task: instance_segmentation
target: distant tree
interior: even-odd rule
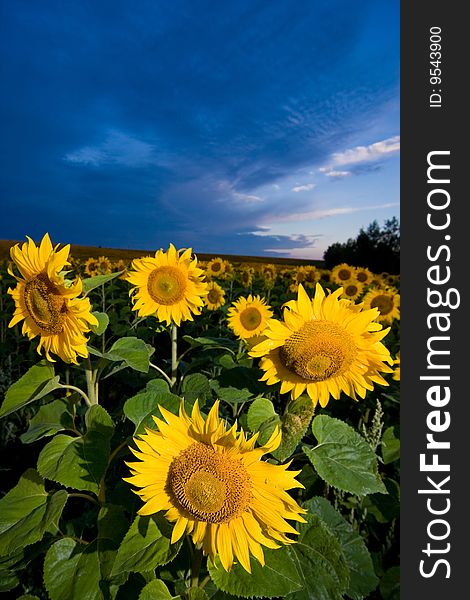
[[[361,228],[357,237],[348,239],[346,243],[335,243],[328,247],[324,254],[325,267],[330,269],[339,264],[344,262],[352,266],[366,267],[375,273],[386,272],[397,275],[400,271],[400,226],[397,217],[386,220],[382,229],[375,219],[365,230]]]

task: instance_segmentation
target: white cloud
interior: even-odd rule
[[[94,146],[85,146],[65,155],[65,160],[76,164],[98,166],[109,164],[120,165],[130,167],[138,167],[147,166],[158,162],[154,145],[145,142],[116,130],[110,130],[103,142]]]
[[[351,171],[343,171],[332,170],[330,171],[325,172],[325,176],[337,178],[342,178],[347,177],[352,175]]]
[[[298,185],[294,186],[291,191],[299,193],[300,192],[309,191],[315,188],[316,186],[315,184],[311,183],[306,183],[308,184]]]
[[[398,152],[400,148],[400,136],[396,136],[365,146],[358,146],[352,149],[349,149],[343,152],[336,153],[332,155],[334,165],[341,166],[377,160],[384,157]]]
[[[247,194],[235,192],[233,194],[234,198],[241,201],[250,203],[263,202],[263,198],[259,196],[250,194]]]

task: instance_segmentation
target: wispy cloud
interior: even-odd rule
[[[97,167],[105,165],[118,165],[128,167],[143,167],[158,163],[158,158],[155,146],[131,136],[117,130],[110,130],[102,143],[92,146],[85,146],[74,151],[67,153],[64,158],[68,162],[81,165],[88,165]]]
[[[394,136],[384,140],[373,143],[367,146],[359,146],[339,152],[333,154],[330,162],[326,165],[319,168],[319,171],[323,173],[328,177],[340,179],[354,174],[358,174],[368,172],[369,168],[365,169],[360,166],[372,163],[376,163],[397,153],[400,149],[400,136]],[[338,169],[337,167],[343,167],[345,166],[352,166],[353,170]]]
[[[396,153],[400,150],[400,136],[396,136],[365,146],[357,146],[353,149],[349,149],[343,152],[335,153],[332,155],[334,165],[338,166],[342,166],[378,160]]]
[[[309,191],[313,190],[316,186],[315,184],[311,183],[306,183],[308,184],[298,185],[294,186],[291,191],[298,193],[301,192]]]
[[[346,214],[350,214],[358,212],[374,210],[379,210],[391,208],[398,206],[399,202],[395,202],[391,203],[386,203],[378,205],[339,207],[333,207],[324,209],[320,209],[304,212],[292,213],[288,215],[276,215],[269,218],[269,223],[282,222],[298,222],[322,219]]]
[[[251,203],[256,202],[263,202],[263,198],[259,196],[252,194],[246,194],[237,192],[233,192],[233,196],[234,198],[243,202]]]

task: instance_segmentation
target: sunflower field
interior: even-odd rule
[[[71,255],[69,246],[54,246],[47,233],[38,244],[31,240],[13,246],[0,272],[0,423],[2,485],[0,499],[0,591],[23,600],[218,600],[238,598],[285,598],[289,600],[399,599],[399,477],[400,277],[342,264],[328,271],[314,265],[290,266],[260,262],[232,263],[216,255],[203,263],[190,249],[163,248],[148,256],[117,262],[103,256],[82,261]]]

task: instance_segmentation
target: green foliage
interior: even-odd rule
[[[0,556],[4,556],[23,548],[41,539],[52,526],[56,527],[67,499],[67,493],[63,490],[50,494],[45,491],[44,481],[35,470],[29,469],[21,477],[17,485],[0,500]]]
[[[93,314],[98,321],[98,326],[92,325],[91,324],[91,328],[94,334],[98,335],[102,335],[106,330],[109,324],[109,317],[107,313],[99,312],[93,312]]]
[[[378,474],[377,460],[376,456],[364,439],[351,427],[342,421],[323,415],[319,415],[312,421],[312,431],[319,444],[313,448],[304,447],[304,451],[320,476],[329,484],[339,489],[359,495],[364,495],[376,492],[386,493],[386,489]]]
[[[172,600],[173,596],[172,596],[164,582],[160,580],[153,580],[146,585],[142,590],[139,596],[139,600]]]
[[[67,401],[63,399],[55,400],[45,405],[41,406],[36,414],[30,421],[28,430],[20,436],[21,441],[28,444],[42,438],[51,436],[65,429],[70,429],[74,428],[73,417],[69,410]]]
[[[99,275],[87,278],[82,280],[83,290],[84,294],[88,294],[93,290],[115,279],[121,275],[124,271],[118,271],[110,274],[104,275]]]
[[[281,431],[282,435],[280,447],[273,452],[273,456],[282,462],[289,458],[295,451],[308,429],[314,412],[313,402],[305,393],[295,400],[287,403],[285,411],[281,418]]]
[[[30,403],[40,399],[59,387],[58,382],[60,377],[54,377],[54,370],[50,363],[44,360],[33,366],[15,383],[9,388],[5,396],[4,402],[0,408],[0,417],[6,416]]]
[[[87,410],[85,421],[87,430],[85,435],[78,437],[73,437],[61,434],[55,436],[42,450],[38,459],[38,471],[43,477],[57,482],[65,486],[81,490],[88,490],[98,494],[100,483],[106,468],[110,450],[110,440],[113,434],[114,424],[107,412],[100,405],[94,405]]]
[[[145,389],[126,401],[123,408],[124,415],[133,422],[135,426],[135,434],[142,433],[145,427],[155,428],[155,424],[152,417],[156,416],[161,418],[162,416],[159,410],[159,405],[175,414],[177,413],[181,403],[180,398],[174,394],[170,392],[168,384],[162,379],[149,380]]]

